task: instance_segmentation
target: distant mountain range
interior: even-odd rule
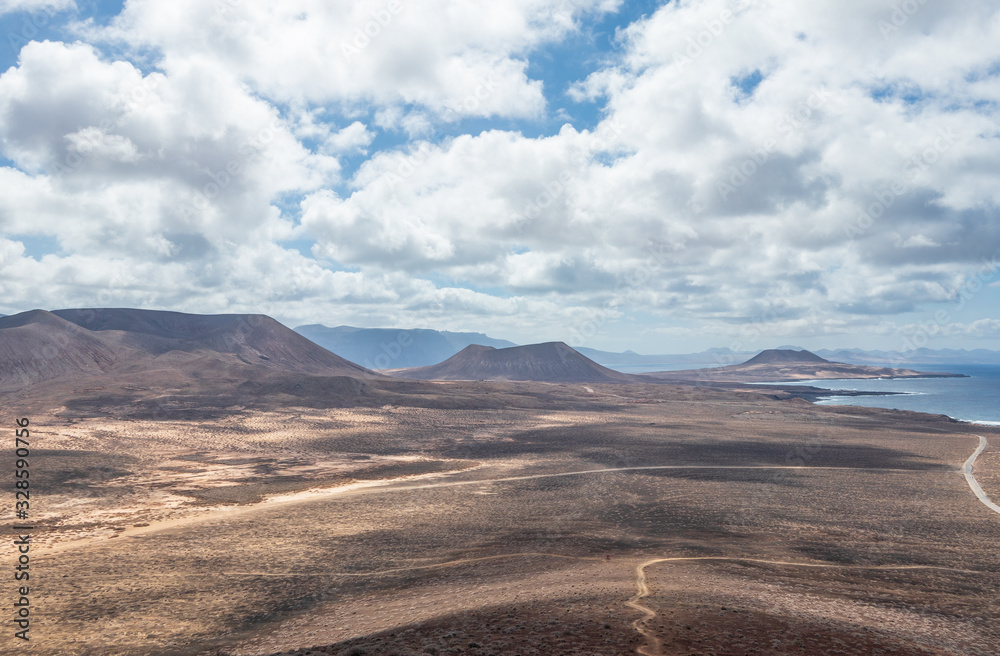
[[[561,342],[548,343],[499,349],[484,346],[472,345],[437,365],[383,371],[391,376],[419,380],[480,380],[535,381],[565,383],[717,382],[733,383],[794,381],[807,379],[949,377],[953,374],[919,372],[911,370],[832,362],[805,350],[779,349],[763,351],[741,364],[679,371],[667,371],[642,374],[625,374],[603,366]]]
[[[607,366],[706,365],[719,366],[737,361],[741,361],[753,356],[755,352],[746,352],[738,353],[726,348],[714,348],[699,353],[687,354],[665,354],[647,355],[639,354],[631,350],[620,353],[604,351],[585,347],[576,347],[578,351],[598,363]]]
[[[853,349],[820,349],[811,352],[827,360],[850,364],[877,365],[962,364],[1000,364],[1000,351],[981,349],[970,350],[921,348],[904,353],[892,351]],[[759,351],[736,351],[726,348],[715,348],[692,354],[668,354],[644,355],[629,351],[618,353],[580,347],[578,351],[600,364],[611,367],[622,366],[674,366],[679,365],[724,366],[742,362],[756,355]],[[784,345],[774,350],[804,351],[801,346]]]
[[[434,380],[482,380],[533,381],[567,383],[623,383],[640,382],[634,376],[603,367],[562,342],[547,343],[498,349],[489,346],[471,345],[445,361],[432,366],[386,371],[389,375],[411,379]]]
[[[471,345],[477,345],[501,348],[516,346],[513,342],[492,338],[480,333],[439,331],[428,329],[386,329],[360,328],[348,326],[328,327],[320,324],[298,326],[295,331],[335,354],[370,369],[391,369],[429,366],[440,363]]]
[[[844,362],[860,364],[994,364],[1000,364],[1000,351],[981,349],[970,350],[960,349],[934,349],[922,348],[903,353],[892,351],[867,351],[859,349],[817,350],[817,354],[825,358]]]
[[[500,350],[518,345],[508,340],[494,338],[482,333],[441,331],[429,329],[365,328],[344,325],[331,328],[321,324],[297,326],[293,331],[348,361],[370,370],[425,367],[441,363],[471,345],[491,346]],[[894,351],[854,349],[819,349],[811,352],[825,359],[846,364],[902,366],[928,364],[1000,364],[1000,351],[984,349],[939,349],[921,348],[902,353]],[[728,348],[712,348],[698,353],[680,354],[640,354],[633,351],[613,352],[577,346],[576,351],[598,364],[607,367],[718,367],[743,363],[760,351],[734,351]],[[801,346],[784,345],[772,350],[805,351]],[[139,310],[121,310],[121,312],[154,312]],[[235,317],[248,315],[210,315]],[[56,314],[70,311],[58,310]]]
[[[302,404],[330,407],[351,403],[383,404],[412,395],[408,402],[475,404],[483,402],[472,389],[463,398],[436,398],[440,387],[418,382],[422,380],[531,381],[560,383],[769,382],[805,379],[899,377],[946,375],[833,362],[807,351],[790,349],[764,351],[743,362],[740,355],[721,349],[685,357],[697,360],[735,361],[743,364],[643,374],[622,373],[593,360],[562,342],[518,346],[480,334],[303,326],[296,332],[265,315],[202,315],[131,309],[75,309],[51,311],[35,310],[0,318],[0,394],[27,394],[70,409],[75,403],[127,412],[142,405],[151,413],[158,408],[230,408]],[[345,358],[312,341],[306,335],[339,340],[342,354],[352,344],[379,373]],[[449,354],[438,363],[419,367],[394,366]],[[626,352],[632,363],[646,356]]]
[[[752,383],[757,382],[780,382],[801,380],[895,378],[942,378],[965,377],[959,374],[919,372],[914,370],[832,362],[806,350],[782,349],[764,350],[745,362],[735,365],[681,371],[657,372],[635,375],[643,378],[665,382],[680,381],[726,382]]]

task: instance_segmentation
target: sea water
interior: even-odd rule
[[[1000,365],[957,364],[953,365],[903,365],[907,368],[930,372],[965,374],[969,378],[875,379],[825,380],[799,381],[783,384],[808,385],[831,390],[831,396],[820,399],[816,403],[827,405],[847,405],[907,410],[936,414],[944,414],[956,419],[991,425],[1000,425]],[[891,396],[836,396],[836,390],[884,392],[902,393]]]

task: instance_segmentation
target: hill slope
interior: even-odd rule
[[[778,364],[831,364],[831,362],[806,350],[770,349],[762,352],[743,363],[741,366],[767,365]]]
[[[366,376],[371,372],[323,348],[266,315],[237,314],[219,315],[200,315],[175,312],[128,309],[88,309],[84,310],[56,310],[52,314],[99,334],[107,333],[123,343],[153,355],[174,351],[231,355],[248,364],[262,364],[271,368],[302,373]]]
[[[454,355],[466,347],[473,344],[503,348],[515,346],[512,342],[492,338],[480,333],[463,333],[423,329],[359,328],[348,326],[329,327],[319,324],[298,326],[295,331],[332,352],[351,361],[360,363],[370,369],[402,368],[428,366],[438,363]]]
[[[272,319],[262,315],[202,315],[130,309],[78,309],[53,311],[35,310],[0,319],[0,389],[57,380],[65,384],[92,377],[157,372],[150,382],[176,383],[178,379],[193,380],[222,376],[236,380],[276,373],[294,373],[333,376],[372,377],[376,374],[327,351]]]
[[[16,315],[0,318],[0,387],[27,385],[45,380],[98,375],[133,355],[128,348],[112,343],[47,311],[33,310]]]
[[[445,361],[433,366],[388,371],[390,375],[403,378],[431,380],[497,380],[584,383],[622,383],[635,382],[636,378],[606,368],[594,362],[561,342],[548,343],[497,349],[486,346],[471,345]]]

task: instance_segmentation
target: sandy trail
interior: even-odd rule
[[[753,563],[795,567],[881,571],[929,570],[953,572],[967,574],[983,574],[979,571],[929,565],[845,565],[771,560],[742,557],[678,557],[656,558],[638,563],[635,568],[637,594],[627,601],[625,605],[642,613],[642,617],[635,619],[632,626],[645,638],[646,643],[638,648],[637,652],[643,656],[663,656],[662,641],[643,627],[647,622],[656,617],[657,613],[639,602],[650,593],[646,580],[645,570],[648,566],[665,562],[678,562],[701,561]],[[411,571],[437,569],[478,562],[525,557],[544,557],[580,561],[604,561],[599,557],[585,557],[543,552],[518,552],[483,557],[459,559],[440,563],[402,567],[364,572],[325,572],[321,573],[269,572],[225,572],[226,576],[261,576],[272,577],[305,576],[368,577]]]
[[[636,619],[633,623],[634,628],[645,638],[646,644],[639,647],[636,651],[643,656],[664,656],[661,640],[643,627],[647,622],[656,617],[657,613],[650,608],[639,603],[641,599],[649,595],[649,589],[646,583],[645,567],[665,562],[702,561],[754,563],[796,567],[881,571],[904,570],[929,570],[946,571],[969,574],[983,574],[979,571],[928,565],[887,565],[875,566],[793,562],[739,557],[670,557],[646,560],[635,567],[637,594],[628,601],[626,605],[642,613],[643,617]]]
[[[964,464],[962,468],[962,471],[972,491],[983,504],[994,512],[1000,514],[1000,506],[991,501],[985,493],[974,476],[974,464],[976,460],[989,445],[985,437],[976,435],[980,441],[979,446]]]
[[[226,576],[234,575],[253,576],[305,576],[364,577],[376,576],[401,572],[443,568],[470,563],[522,557],[547,557],[567,560],[602,561],[600,557],[571,556],[562,554],[539,552],[516,552],[512,553],[481,557],[461,559],[426,565],[411,566],[363,572],[336,572],[306,573],[284,572],[274,573],[252,572],[225,572]]]
[[[216,508],[204,513],[153,522],[146,526],[130,528],[120,532],[116,537],[124,538],[135,537],[195,524],[214,519],[236,517],[266,509],[357,492],[370,488],[386,487],[397,483],[438,477],[475,470],[484,465],[478,465],[468,469],[376,480],[365,480],[332,488],[324,488],[310,489],[295,493],[270,496],[258,503],[240,506]],[[47,555],[78,548],[82,548],[97,543],[106,543],[107,538],[87,538],[63,543],[41,551],[42,555]]]
[[[693,561],[720,561],[747,562],[787,566],[844,569],[883,570],[938,570],[972,574],[982,574],[976,571],[936,566],[904,565],[869,566],[790,562],[744,558],[709,557],[674,557],[652,559],[636,565],[636,580],[637,594],[628,601],[626,605],[642,613],[643,617],[636,619],[632,624],[646,640],[646,644],[638,648],[637,652],[643,656],[663,656],[661,641],[651,633],[645,630],[643,625],[656,616],[656,612],[638,602],[650,594],[646,581],[645,568],[651,565],[664,562]],[[990,509],[1000,514],[1000,507],[989,499],[973,475],[975,461],[989,445],[985,437],[976,434],[980,441],[978,447],[963,465],[961,470],[972,490],[980,501]]]
[[[916,470],[895,468],[798,466],[764,465],[669,465],[608,468],[551,473],[411,485],[396,485],[402,482],[443,477],[471,471],[485,466],[481,465],[467,469],[373,481],[363,481],[333,488],[308,490],[296,493],[270,497],[258,503],[244,506],[217,509],[201,514],[154,522],[147,526],[130,528],[120,532],[116,537],[129,538],[187,526],[216,519],[236,517],[279,506],[309,502],[336,496],[352,496],[370,493],[404,492],[449,487],[467,486],[619,472],[669,470],[799,470],[897,472],[912,472]],[[40,552],[47,555],[84,547],[98,543],[104,544],[108,538],[87,538],[57,545]],[[927,473],[950,473],[945,470]]]
[[[644,615],[634,620],[633,626],[645,639],[647,643],[637,648],[637,652],[644,656],[660,656],[662,652],[662,641],[642,627],[645,623],[656,617],[656,612],[646,606],[639,604],[640,600],[650,594],[646,582],[645,567],[660,561],[655,559],[636,565],[636,578],[637,594],[626,603],[627,606],[639,611]]]

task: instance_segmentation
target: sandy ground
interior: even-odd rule
[[[38,606],[31,653],[40,654],[342,654],[828,654],[988,654],[1000,640],[1000,565],[996,557],[1000,518],[975,499],[960,470],[983,434],[991,442],[974,467],[977,480],[993,499],[1000,497],[1000,433],[920,415],[871,409],[824,407],[755,395],[694,390],[675,392],[595,386],[579,392],[604,404],[598,413],[584,405],[510,410],[404,408],[244,411],[216,419],[145,421],[59,415],[34,417],[38,499],[32,603]],[[638,598],[637,566],[662,558],[708,558],[713,560],[667,561],[645,565],[646,594]],[[18,646],[3,634],[0,652]],[[569,476],[562,473],[628,468]]]

